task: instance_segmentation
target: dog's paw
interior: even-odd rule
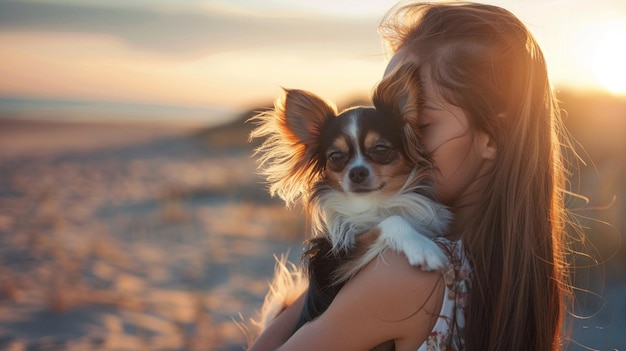
[[[392,216],[380,223],[379,227],[381,231],[380,240],[383,240],[388,246],[397,251],[404,253],[411,265],[418,266],[423,270],[428,271],[441,270],[448,266],[448,257],[438,245],[434,241],[418,232],[405,220],[401,217],[397,216]]]
[[[431,240],[416,233],[423,240],[417,240],[411,239],[404,243],[402,251],[405,255],[411,265],[418,266],[423,270],[428,271],[441,270],[448,266],[448,258],[441,248]]]

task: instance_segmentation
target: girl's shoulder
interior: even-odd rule
[[[388,292],[391,294],[398,294],[413,290],[416,288],[423,290],[425,286],[435,287],[439,283],[441,275],[439,273],[431,271],[425,271],[418,267],[411,265],[405,255],[387,248],[381,255],[367,264],[348,284],[362,285]],[[399,286],[404,288],[399,291],[394,291],[388,287]]]
[[[359,314],[366,314],[368,319],[380,321],[379,327],[381,332],[387,327],[393,335],[388,335],[393,339],[399,341],[403,339],[413,339],[417,340],[428,335],[435,323],[444,298],[445,285],[440,272],[434,272],[424,271],[417,267],[410,265],[406,256],[389,249],[385,251],[377,258],[373,260],[344,286],[339,293],[336,300],[351,305],[347,310],[357,310]]]

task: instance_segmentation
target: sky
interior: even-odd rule
[[[383,73],[386,62],[382,43],[377,33],[377,26],[382,16],[396,1],[328,0],[30,0],[11,1],[0,0],[0,98],[17,98],[102,101],[211,108],[221,111],[233,111],[265,105],[280,93],[281,87],[306,89],[340,104],[354,97],[367,96]],[[548,61],[550,76],[556,86],[574,89],[602,89],[617,94],[626,94],[626,0],[579,0],[496,0],[483,2],[504,7],[520,17],[539,41]]]

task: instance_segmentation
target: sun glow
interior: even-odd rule
[[[605,22],[598,28],[596,42],[597,44],[593,58],[593,69],[594,75],[597,80],[605,89],[614,94],[626,94],[626,21]]]

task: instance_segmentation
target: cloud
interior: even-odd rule
[[[162,55],[177,56],[204,55],[234,50],[280,46],[285,47],[291,45],[298,46],[309,43],[326,45],[334,50],[342,50],[346,53],[364,53],[373,54],[380,53],[380,41],[376,32],[376,21],[372,19],[360,18],[353,19],[315,16],[293,15],[289,17],[256,16],[212,10],[201,11],[196,7],[190,7],[188,11],[164,11],[141,7],[113,7],[34,2],[0,1],[0,31],[43,32],[61,32],[99,34],[114,36],[141,50],[148,50]]]

